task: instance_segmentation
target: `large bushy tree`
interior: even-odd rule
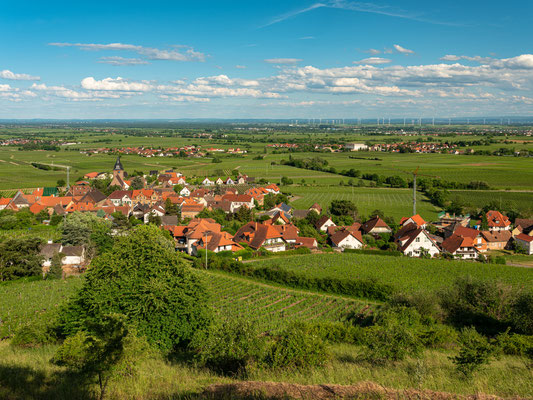
[[[126,315],[130,323],[135,324],[140,335],[145,336],[149,342],[165,351],[170,351],[178,346],[187,344],[196,330],[204,327],[209,320],[208,294],[201,280],[184,261],[177,257],[172,241],[156,226],[139,226],[127,235],[117,238],[111,251],[105,253],[94,259],[88,272],[83,286],[61,313],[59,327],[62,334],[69,335],[76,332],[88,323],[97,321],[104,315],[111,313],[120,313]]]
[[[36,237],[24,237],[22,238],[12,238],[0,243],[0,281],[5,281],[15,279],[21,277],[40,275],[42,272],[41,262],[42,264],[42,258],[39,253],[42,240]]]

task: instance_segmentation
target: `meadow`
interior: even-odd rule
[[[512,286],[517,289],[533,290],[533,269],[509,266],[462,261],[417,259],[413,258],[344,253],[345,254],[318,254],[295,256],[282,259],[267,259],[251,262],[247,265],[257,268],[264,267],[278,267],[306,277],[353,279],[374,279],[378,282],[390,284],[398,291],[409,292],[417,291],[424,292],[432,292],[446,287],[453,283],[458,277],[471,276],[482,280],[495,281],[499,280]]]

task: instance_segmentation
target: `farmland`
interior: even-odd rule
[[[333,186],[329,187],[319,186],[303,186],[295,187],[293,186],[283,187],[283,190],[288,192],[295,196],[291,204],[298,209],[307,208],[316,203],[320,204],[324,209],[328,207],[332,200],[351,200],[356,204],[361,215],[368,215],[376,209],[382,210],[386,216],[390,216],[398,221],[404,216],[412,213],[412,189],[363,188],[359,187],[353,187]],[[436,207],[432,205],[426,197],[417,192],[417,212],[425,218],[432,220],[436,218],[438,211]]]
[[[470,276],[491,281],[500,280],[515,287],[529,290],[533,289],[533,269],[496,265],[484,264],[465,261],[433,260],[417,259],[410,258],[347,253],[345,254],[319,254],[296,256],[290,258],[265,260],[250,263],[249,265],[257,268],[262,267],[279,267],[307,277],[353,279],[375,279],[380,283],[386,283],[394,286],[397,290],[408,292],[414,291],[433,292],[450,285],[457,278],[463,276]]]
[[[263,284],[241,278],[211,272],[197,271],[204,279],[211,295],[211,303],[218,318],[248,318],[262,331],[279,329],[292,320],[320,320],[333,321],[341,319],[346,313],[363,309],[368,303],[338,296],[330,296],[305,292]],[[32,282],[18,281],[0,284],[0,338],[12,336],[18,327],[25,324],[44,322],[49,319],[62,303],[81,286],[82,278],[70,278],[66,280],[30,281]]]

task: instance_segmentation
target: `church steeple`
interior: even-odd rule
[[[116,159],[115,165],[113,170],[116,171],[123,171],[124,169],[122,165],[120,160],[120,156],[117,156],[117,161]]]

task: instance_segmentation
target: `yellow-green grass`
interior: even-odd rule
[[[467,395],[491,394],[508,398],[531,398],[533,394],[533,382],[531,370],[526,367],[526,360],[519,357],[504,356],[491,362],[487,367],[477,373],[470,379],[465,379],[456,372],[449,357],[455,355],[455,350],[444,351],[426,350],[420,359],[410,359],[387,365],[374,365],[359,361],[361,347],[350,345],[329,345],[329,359],[325,367],[318,367],[305,370],[288,369],[273,371],[267,368],[259,368],[252,371],[246,379],[256,381],[283,382],[303,384],[330,384],[353,385],[362,382],[373,382],[384,387],[400,390],[408,389],[429,390]],[[95,384],[86,387],[74,376],[66,374],[64,369],[53,365],[49,362],[58,346],[52,345],[30,349],[13,348],[5,341],[0,343],[0,398],[13,399],[32,399],[53,400],[87,399],[99,392]],[[209,384],[239,382],[236,378],[224,377],[183,362],[172,363],[155,354],[139,362],[136,376],[116,377],[110,382],[107,393],[109,400],[137,399],[141,400],[178,399],[196,398]]]
[[[247,264],[255,268],[264,267],[278,267],[308,278],[374,279],[381,283],[389,284],[400,291],[408,292],[417,291],[432,292],[448,286],[454,282],[458,277],[471,276],[482,280],[495,281],[499,280],[512,285],[517,289],[533,290],[533,269],[502,265],[486,264],[470,261],[437,260],[348,253],[340,254],[317,254],[297,256],[281,259],[267,259]]]

